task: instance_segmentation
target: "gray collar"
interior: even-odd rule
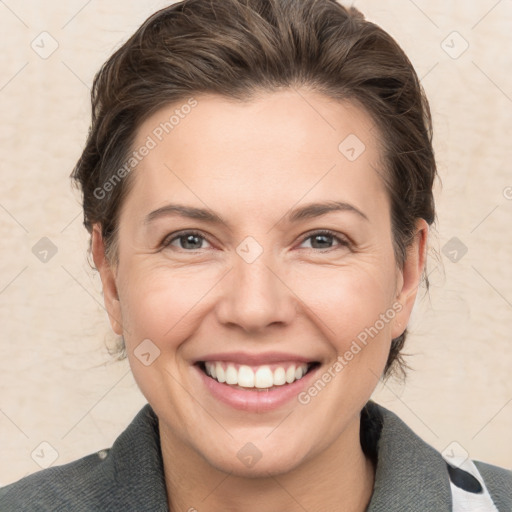
[[[373,417],[380,415],[382,426],[380,437],[377,441],[377,468],[374,489],[367,512],[409,512],[417,510],[424,512],[451,512],[451,494],[447,467],[443,458],[437,451],[422,440],[402,421],[392,412],[370,401],[367,407]],[[157,417],[148,403],[138,414],[132,423],[116,441],[111,450],[112,459],[116,464],[117,483],[119,491],[118,500],[124,501],[134,507],[135,503],[146,510],[167,512],[167,503]]]
[[[381,417],[382,427],[380,437],[377,442],[378,459],[374,489],[367,512],[409,512],[414,511],[431,512],[451,512],[451,498],[450,481],[446,463],[440,453],[422,440],[401,420],[392,412],[372,402],[368,402],[372,407],[372,414],[379,413]]]
[[[149,512],[168,512],[167,499],[157,417],[150,405],[146,404],[139,412],[126,429],[116,440],[110,450],[110,456],[108,460],[113,461],[114,467],[112,472],[115,476],[115,483],[112,487],[112,503],[117,506],[112,510],[143,510]]]

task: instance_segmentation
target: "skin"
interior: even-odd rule
[[[117,264],[108,263],[98,224],[93,230],[93,257],[102,279],[105,302],[113,330],[124,336],[131,368],[139,387],[158,416],[170,511],[272,511],[364,511],[371,497],[375,468],[362,452],[359,440],[359,412],[372,394],[383,371],[392,339],[405,331],[424,266],[428,225],[421,218],[402,269],[394,258],[389,199],[379,174],[383,169],[377,131],[367,113],[353,104],[338,102],[309,90],[262,93],[245,103],[211,95],[197,96],[198,105],[139,164],[120,214]],[[347,349],[358,334],[399,302],[401,310],[307,406],[293,400],[276,410],[262,413],[242,412],[221,403],[205,390],[191,362],[203,355],[221,351],[269,352],[279,350],[321,362],[320,375]],[[208,209],[220,215],[227,223],[216,225],[200,220],[166,216],[145,224],[145,216],[171,202]],[[325,200],[345,201],[360,210],[367,218],[350,211],[339,211],[289,224],[284,216],[294,208]],[[158,124],[173,114],[176,104],[154,113],[139,129],[135,147],[140,147]],[[365,143],[366,150],[352,163],[337,148],[350,133]],[[145,367],[133,353],[144,339],[150,339],[161,352],[152,364]],[[264,252],[249,264],[235,250],[248,235],[255,239]],[[255,466],[246,468],[236,454],[249,441],[263,454]],[[169,247],[160,244],[169,234],[192,229],[203,235],[190,249],[185,240],[175,238]],[[330,236],[325,240],[306,236],[320,229],[333,230],[347,245]]]

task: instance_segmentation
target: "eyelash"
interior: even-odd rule
[[[329,230],[317,230],[319,231],[310,232],[302,238],[301,245],[307,240],[316,236],[327,236],[331,237],[339,243],[339,247],[350,247],[351,243],[344,237],[340,236],[334,232]],[[181,231],[183,232],[174,233],[169,235],[162,241],[161,246],[163,248],[170,247],[172,242],[188,236],[196,236],[207,241],[208,241],[207,237],[196,231]],[[336,246],[325,249],[316,249],[316,251],[323,252],[328,252],[336,249]],[[181,249],[183,248],[176,248],[182,251],[193,253],[202,249],[193,250]],[[311,250],[315,250],[315,248],[310,248]]]

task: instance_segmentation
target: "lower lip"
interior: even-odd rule
[[[257,390],[257,388],[249,388],[245,390],[221,383],[205,374],[196,364],[194,367],[199,374],[204,384],[211,394],[220,401],[236,409],[251,412],[262,412],[271,411],[279,408],[289,401],[296,397],[309,386],[311,381],[320,367],[317,367],[308,372],[304,377],[289,384],[277,386],[270,390]]]

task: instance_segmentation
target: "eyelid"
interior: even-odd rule
[[[349,238],[342,234],[328,229],[317,229],[306,233],[301,238],[299,245],[301,245],[307,240],[317,235],[327,235],[338,241],[340,247],[351,247],[353,243]],[[172,242],[187,235],[197,236],[205,240],[211,245],[213,245],[208,236],[207,236],[199,230],[186,229],[171,233],[165,236],[160,244],[160,248],[166,248],[170,246]],[[316,252],[327,252],[336,249],[336,246],[325,249],[317,249],[312,248],[310,249]],[[195,252],[195,250],[188,250],[176,248],[185,252]],[[199,252],[201,249],[197,249]]]
[[[207,236],[198,230],[185,230],[187,229],[171,233],[165,236],[160,244],[159,243],[160,247],[164,249],[170,246],[171,243],[176,240],[187,235],[194,235],[200,237],[206,241],[212,246],[212,243]],[[181,250],[185,252],[194,252],[194,250],[188,250],[177,248],[175,249]]]
[[[300,245],[310,238],[311,238],[317,235],[326,235],[330,236],[335,239],[339,242],[339,246],[344,247],[351,247],[353,244],[351,240],[346,236],[340,233],[327,229],[317,229],[309,232],[302,236],[302,241],[301,239]],[[336,247],[331,247],[331,248],[316,250],[311,248],[317,252],[325,252],[336,249]]]

